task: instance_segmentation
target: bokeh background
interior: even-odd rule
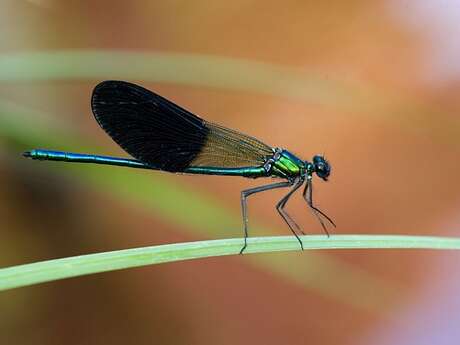
[[[209,120],[251,134],[271,145],[285,147],[308,160],[316,153],[325,153],[334,168],[329,183],[315,180],[315,201],[338,223],[337,233],[382,234],[459,235],[460,174],[460,96],[460,4],[457,0],[359,1],[107,1],[3,0],[0,7],[0,267],[67,256],[157,244],[241,236],[239,191],[267,181],[205,176],[181,176],[119,168],[24,160],[20,154],[24,149],[43,148],[126,156],[95,123],[88,104],[93,86],[105,79],[120,79],[140,83]],[[339,250],[332,251],[235,256],[175,263],[87,276],[2,292],[0,296],[0,344],[230,344],[457,344],[460,331],[459,255],[453,252],[402,250]],[[290,233],[273,208],[285,191],[275,191],[254,197],[250,203],[250,223],[252,235],[286,234]],[[289,210],[309,234],[322,232],[298,195],[289,205]]]

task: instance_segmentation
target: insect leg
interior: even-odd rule
[[[282,198],[286,200],[284,200],[280,206],[281,209],[283,209],[284,214],[288,221],[289,222],[294,226],[296,230],[304,235],[306,234],[304,232],[300,227],[290,215],[284,209],[285,205],[286,205],[289,198],[285,199],[285,198]]]
[[[243,190],[241,193],[241,201],[243,221],[244,231],[244,245],[240,251],[241,255],[247,247],[248,229],[247,205],[247,197],[254,194],[261,192],[278,188],[288,187],[292,185],[292,182],[280,182],[262,186],[256,187],[251,189]]]
[[[292,219],[287,213],[284,209],[285,206],[287,202],[294,192],[303,184],[304,180],[303,179],[300,179],[296,180],[292,189],[277,203],[276,208],[278,212],[286,223],[299,242],[302,250],[303,250],[303,244],[300,238],[294,229],[291,224],[291,222],[294,224],[297,229],[299,229],[299,227]]]
[[[336,227],[335,223],[324,213],[313,205],[312,192],[312,188],[311,177],[309,180],[307,177],[307,182],[305,188],[303,192],[303,196],[306,201],[308,205],[319,221],[324,231],[329,238],[330,235],[321,217],[319,216],[322,216],[331,224],[335,227]]]

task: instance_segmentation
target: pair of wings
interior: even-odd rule
[[[96,86],[93,92],[91,103],[93,113],[100,126],[109,134],[116,143],[132,156],[145,164],[170,172],[180,172],[190,166],[200,166],[226,168],[234,168],[263,165],[265,161],[273,155],[272,148],[254,138],[245,135],[235,131],[206,121],[160,96],[144,88],[134,84],[122,81],[104,81]]]

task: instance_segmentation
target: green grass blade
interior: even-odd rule
[[[182,243],[171,244],[115,251],[64,258],[0,269],[0,290],[4,290],[66,278],[162,263],[203,258],[238,254],[243,244],[242,238],[228,239]],[[437,249],[460,249],[460,239],[456,238],[439,237],[384,235],[335,235],[328,238],[323,235],[310,235],[302,237],[304,249],[363,249],[376,248]],[[275,237],[262,237],[249,239],[247,250],[244,255],[252,253],[264,253],[284,251],[299,251],[299,244],[294,236],[277,236]]]

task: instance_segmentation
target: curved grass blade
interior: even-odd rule
[[[0,290],[4,290],[66,278],[155,264],[219,256],[240,254],[241,238],[229,239],[170,244],[140,248],[128,249],[52,260],[23,265],[0,269]],[[460,238],[437,237],[385,235],[335,235],[329,238],[321,235],[302,236],[305,249],[357,249],[382,248],[431,249],[460,249]],[[294,236],[279,236],[275,237],[267,237],[251,238],[246,254],[253,253],[265,253],[281,251],[299,251],[298,243]]]

